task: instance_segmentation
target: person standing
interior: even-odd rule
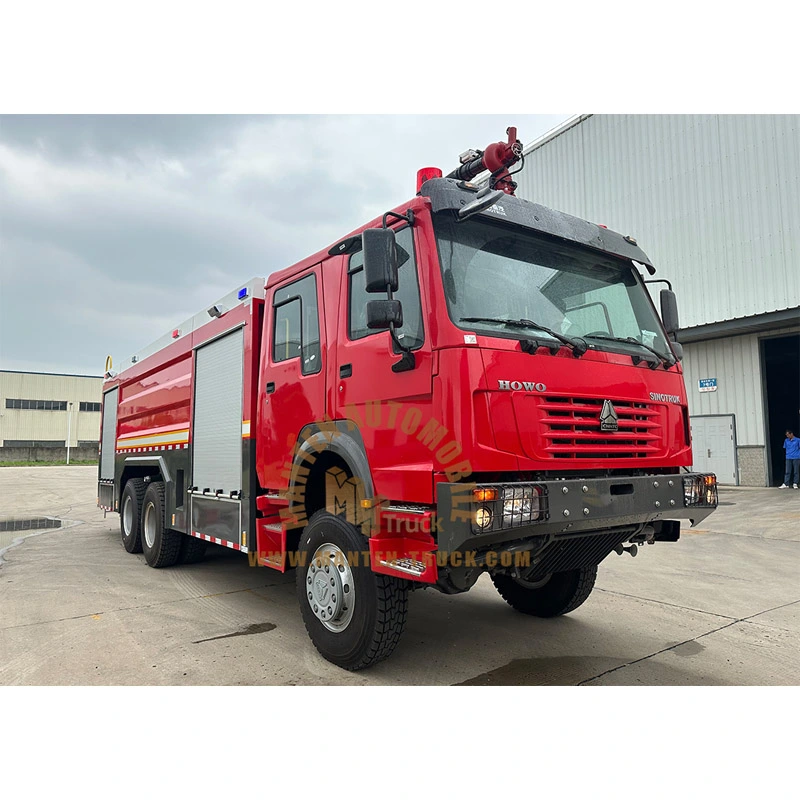
[[[786,460],[784,482],[778,489],[783,489],[788,488],[790,481],[794,489],[798,489],[798,484],[800,481],[800,441],[794,435],[793,430],[786,430],[786,438],[783,445],[785,452],[785,456]]]

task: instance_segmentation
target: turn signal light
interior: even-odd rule
[[[477,488],[473,490],[473,496],[476,502],[486,502],[498,500],[498,490],[495,488]]]

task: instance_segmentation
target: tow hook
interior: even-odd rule
[[[632,544],[628,547],[626,547],[621,544],[615,548],[615,552],[619,555],[623,555],[624,552],[628,552],[633,557],[637,556],[638,548],[637,544]]]

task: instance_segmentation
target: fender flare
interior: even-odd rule
[[[298,441],[302,441],[293,460],[289,488],[290,496],[295,489],[299,477],[298,472],[301,467],[308,467],[307,457],[311,455],[312,459],[318,454],[325,451],[333,452],[344,460],[353,476],[359,479],[363,486],[365,499],[372,499],[375,495],[373,481],[364,443],[358,428],[352,420],[337,420],[329,423],[313,423],[305,426],[298,435]]]

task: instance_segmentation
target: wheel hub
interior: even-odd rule
[[[517,572],[514,576],[517,583],[528,589],[539,589],[545,586],[550,580],[552,573],[549,573],[536,580],[531,580],[526,577],[534,572],[530,570],[525,573],[525,577]]]
[[[353,574],[344,553],[336,545],[324,544],[318,548],[312,557],[306,577],[306,595],[310,608],[325,628],[333,632],[341,632],[347,627],[352,619],[355,601]]]
[[[131,535],[133,523],[133,515],[132,502],[130,497],[126,497],[123,508],[123,524],[126,537]]]
[[[144,537],[148,547],[150,548],[154,547],[156,528],[156,523],[154,509],[152,503],[149,503],[145,510],[143,529]]]

